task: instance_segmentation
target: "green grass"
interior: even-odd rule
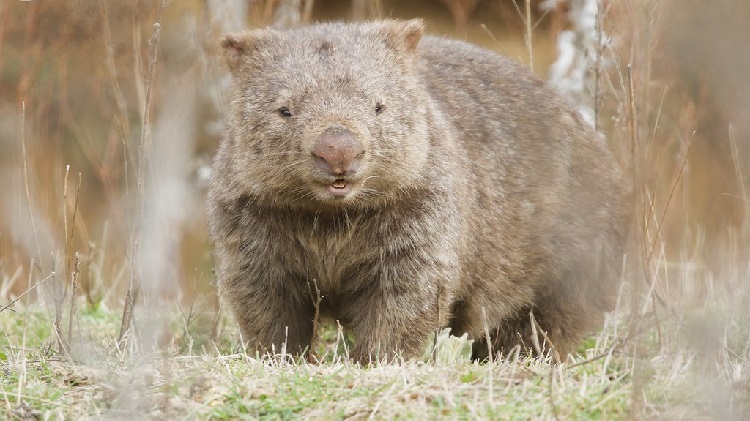
[[[479,365],[468,360],[469,341],[440,334],[435,354],[426,348],[424,359],[364,367],[351,363],[340,351],[345,344],[336,344],[337,331],[329,326],[324,330],[318,356],[322,362],[313,364],[278,355],[259,357],[235,350],[242,348],[230,323],[226,325],[221,345],[186,350],[179,322],[167,324],[171,340],[154,352],[143,346],[118,349],[115,344],[120,314],[106,309],[80,310],[69,356],[58,355],[50,333],[51,315],[34,305],[0,313],[0,418],[25,419],[150,417],[156,419],[258,419],[281,420],[304,418],[328,419],[375,418],[386,419],[618,419],[629,417],[634,383],[633,358],[626,347],[608,356],[580,364],[584,356],[556,366],[545,360],[521,356]],[[713,403],[700,399],[708,396],[700,387],[710,380],[698,376],[707,369],[698,353],[685,350],[673,355],[657,350],[653,343],[643,343],[643,356],[639,358],[644,403],[641,416],[660,417],[712,418]],[[714,375],[714,386],[730,394],[727,401],[741,411],[744,386],[721,381],[721,376]],[[587,342],[585,352],[589,358],[605,352],[612,339],[614,322],[600,336]],[[198,332],[190,332],[193,343],[210,342]]]

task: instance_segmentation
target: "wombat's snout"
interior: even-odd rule
[[[340,126],[336,126],[327,128],[318,138],[313,147],[312,154],[317,158],[316,163],[320,169],[335,176],[340,176],[357,171],[360,163],[360,159],[364,152],[363,146],[352,132]]]

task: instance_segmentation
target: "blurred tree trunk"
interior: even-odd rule
[[[273,22],[273,27],[286,28],[290,28],[299,26],[310,21],[314,4],[314,0],[280,0],[275,12]]]
[[[245,27],[248,14],[250,0],[207,0],[207,6],[210,16],[211,27],[216,28],[222,33],[238,31]]]
[[[606,40],[606,36],[602,32],[600,21],[599,0],[554,0],[545,2],[540,6],[550,10],[556,9],[564,3],[567,7],[567,15],[571,28],[558,33],[557,48],[558,57],[550,68],[549,81],[561,94],[577,105],[580,113],[592,126],[597,127],[597,121],[598,77],[602,42]]]
[[[273,22],[273,27],[288,28],[299,26],[302,20],[302,15],[301,10],[302,4],[302,0],[280,0],[275,12]]]
[[[465,31],[470,17],[480,0],[441,0],[449,9],[454,19],[456,26],[456,30],[459,34],[463,34]]]

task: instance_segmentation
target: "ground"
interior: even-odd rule
[[[558,364],[520,352],[499,361],[479,363],[469,361],[470,341],[443,333],[426,346],[424,358],[414,361],[396,361],[361,367],[346,358],[350,340],[330,325],[325,328],[314,361],[295,360],[282,352],[270,357],[245,353],[229,319],[217,341],[206,340],[206,323],[196,316],[191,323],[183,323],[176,316],[161,335],[161,344],[131,337],[128,345],[118,349],[116,342],[120,313],[105,309],[80,309],[67,354],[59,354],[51,325],[52,316],[41,306],[20,307],[0,313],[0,364],[2,375],[0,383],[0,418],[23,419],[105,419],[139,417],[154,419],[358,419],[371,417],[389,419],[623,419],[638,411],[638,418],[715,418],[719,409],[697,392],[712,380],[698,377],[705,365],[699,351],[659,352],[647,332],[640,337],[640,357],[633,358],[634,344],[622,342],[624,323],[613,314],[602,332],[582,345],[581,354]],[[726,414],[740,416],[748,401],[748,385],[724,383],[719,375],[715,385],[728,392]],[[148,335],[143,323],[140,336]]]

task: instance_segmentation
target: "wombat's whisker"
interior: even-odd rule
[[[374,175],[370,175],[363,180],[361,184],[361,188],[365,188],[364,187],[367,181],[374,178],[378,178],[378,176]]]
[[[309,161],[309,159],[301,159],[299,160],[290,162],[278,168],[283,171],[284,171],[292,168],[297,166],[298,165]]]

